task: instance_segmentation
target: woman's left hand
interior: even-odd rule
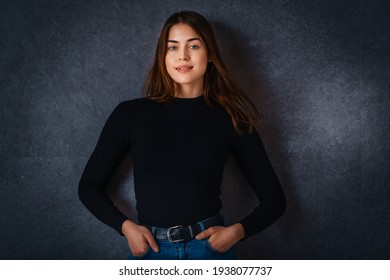
[[[233,245],[243,238],[244,238],[245,234],[243,226],[239,223],[226,227],[222,226],[215,226],[211,227],[204,231],[198,234],[195,238],[199,240],[208,238],[210,245],[217,251],[223,253],[230,249]]]

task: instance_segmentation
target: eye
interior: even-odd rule
[[[188,48],[193,49],[199,49],[199,46],[197,45],[192,45]]]
[[[177,47],[175,46],[168,46],[168,50],[171,51],[173,51],[177,49]]]

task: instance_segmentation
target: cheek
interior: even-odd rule
[[[170,73],[172,66],[171,60],[168,55],[167,57],[166,55],[165,62],[165,66],[168,72]]]
[[[202,70],[206,71],[208,63],[208,59],[206,54],[204,54],[200,59],[200,63],[198,63],[202,66]]]
[[[169,68],[170,64],[171,64],[170,61],[171,61],[169,56],[167,55],[165,58],[165,63],[167,68]]]
[[[175,72],[174,66],[175,66],[173,62],[172,58],[171,58],[168,56],[166,56],[165,61],[165,66],[169,76],[170,76],[173,80],[176,73]]]

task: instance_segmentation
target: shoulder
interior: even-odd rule
[[[139,97],[141,98],[133,98],[135,99],[121,101],[116,107],[117,108],[122,110],[131,109],[135,109],[138,107],[143,106],[151,101],[144,97]]]
[[[137,98],[129,100],[125,100],[118,103],[114,109],[114,113],[118,113],[121,115],[125,114],[125,115],[138,113],[136,112],[141,111],[151,102],[151,101],[144,97],[139,97],[141,98]]]
[[[129,124],[130,120],[133,120],[138,114],[138,112],[142,112],[142,109],[144,105],[147,101],[143,98],[134,98],[136,99],[126,100],[122,101],[117,104],[111,112],[108,121],[112,123],[124,123]]]
[[[234,124],[233,118],[226,108],[214,100],[212,103],[214,110],[223,120],[225,125],[227,125],[231,131],[234,131],[234,136],[239,138],[240,136],[245,135],[250,135],[253,133],[257,133],[255,125],[253,125],[253,129],[254,130],[250,131],[249,124],[237,115],[236,121]],[[238,133],[235,128],[236,126],[241,132],[242,133]]]

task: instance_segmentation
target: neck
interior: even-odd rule
[[[193,98],[201,96],[203,93],[203,79],[200,83],[194,84],[176,84],[175,91],[175,97],[184,98]]]

